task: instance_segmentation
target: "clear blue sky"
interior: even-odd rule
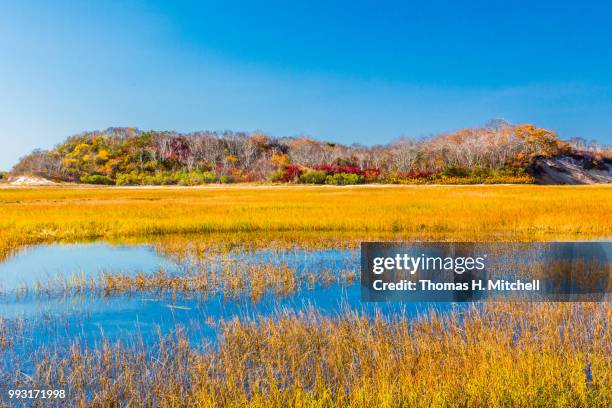
[[[9,169],[20,156],[37,147],[49,148],[73,133],[116,126],[185,131],[209,129],[261,130],[278,136],[308,134],[321,139],[368,144],[384,143],[400,136],[418,137],[483,123],[496,116],[518,123],[529,122],[558,131],[562,138],[580,136],[612,144],[612,6],[597,2],[532,1],[525,2],[463,1],[304,1],[201,1],[197,2],[125,1],[36,2],[9,0],[0,2],[0,169]]]

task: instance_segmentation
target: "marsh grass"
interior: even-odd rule
[[[332,285],[350,286],[359,279],[357,251],[349,251],[340,263],[325,261],[325,254],[300,249],[296,251],[272,245],[265,247],[265,253],[259,252],[261,248],[231,246],[229,250],[197,241],[173,237],[170,241],[156,244],[155,248],[178,265],[178,270],[170,272],[160,269],[153,273],[102,273],[91,278],[80,274],[60,275],[45,281],[36,281],[31,287],[23,286],[16,293],[21,296],[32,294],[39,296],[68,296],[84,294],[104,297],[149,292],[169,294],[198,294],[204,297],[220,295],[226,299],[248,298],[257,303],[265,294],[280,298],[296,295],[301,291],[328,287]],[[612,265],[595,262],[561,260],[547,253],[546,247],[539,244],[523,243],[509,243],[502,247],[485,245],[480,249],[486,252],[492,261],[487,266],[487,279],[522,280],[541,280],[549,287],[558,287],[557,291],[566,290],[571,278],[576,293],[601,293],[612,289]],[[277,261],[286,258],[299,260],[300,268]],[[413,279],[407,271],[396,271],[396,279]],[[264,258],[275,259],[275,264],[263,263]]]
[[[9,335],[11,328],[10,322],[8,322],[0,316],[0,350],[6,349],[6,348],[10,347],[11,343],[11,338]]]
[[[237,262],[214,269],[205,269],[195,272],[169,273],[162,269],[154,273],[138,273],[130,275],[119,273],[102,273],[95,277],[86,278],[78,274],[42,281],[36,281],[32,287],[22,286],[14,293],[18,299],[33,295],[40,297],[62,297],[80,295],[107,297],[117,295],[129,295],[137,293],[198,294],[204,297],[222,295],[224,299],[232,300],[240,298],[248,298],[255,303],[267,294],[280,298],[294,295],[303,290],[313,290],[319,287],[327,287],[333,285],[349,286],[354,284],[358,276],[357,272],[349,268],[341,268],[336,271],[329,268],[320,269],[306,269],[299,271],[286,265],[247,264]]]
[[[497,240],[535,241],[539,240],[606,237],[612,235],[612,186],[492,186],[336,187],[304,186],[288,187],[251,186],[191,189],[67,188],[0,188],[0,255],[5,256],[23,245],[65,240],[122,239],[177,234],[238,234],[260,233],[264,236],[274,234],[293,234],[296,241],[302,236],[346,236],[354,241],[377,235],[392,235],[397,239],[476,241]]]
[[[0,356],[14,367],[34,367],[25,374],[21,369],[0,371],[0,382],[18,387],[65,388],[70,391],[66,406],[95,407],[119,406],[284,407],[413,407],[533,407],[607,407],[612,406],[612,305],[605,303],[486,303],[443,315],[432,313],[415,320],[399,314],[370,316],[351,309],[337,315],[283,311],[273,316],[220,322],[217,345],[192,346],[180,330],[150,347],[137,338],[86,346],[77,343],[36,350],[23,361],[7,353],[17,340],[9,322],[0,321]],[[187,189],[53,188],[0,188],[0,259],[29,244],[102,239],[114,242],[158,242],[158,250],[185,261],[244,248],[353,247],[363,239],[446,241],[526,241],[605,238],[612,236],[612,188],[608,186],[553,186],[291,187],[276,188],[243,186],[235,188]],[[210,270],[192,270],[177,278],[161,271],[150,276],[104,276],[96,281],[75,276],[58,284],[60,291],[98,290],[103,294],[145,290],[200,291],[228,294],[243,293],[257,300],[266,292],[279,296],[318,285],[332,284],[340,278],[350,285],[356,278],[354,271],[325,270],[317,274],[298,274],[289,267],[254,266],[242,268],[230,263],[218,277]],[[199,243],[185,249],[184,234],[198,234]],[[41,282],[34,290],[43,293],[52,288]]]
[[[160,336],[154,347],[145,347],[136,339],[132,343],[103,341],[98,347],[90,348],[78,345],[36,353],[32,361],[35,367],[30,377],[7,373],[10,381],[24,387],[32,384],[70,389],[70,405],[85,407],[127,406],[270,407],[405,407],[461,407],[465,406],[508,407],[558,406],[565,407],[608,407],[612,402],[612,306],[608,303],[549,304],[507,303],[473,306],[461,313],[439,314],[432,312],[410,321],[406,316],[368,316],[356,311],[346,311],[334,316],[322,315],[313,310],[302,313],[286,311],[273,316],[221,322],[218,346],[193,347],[180,330],[168,337]]]

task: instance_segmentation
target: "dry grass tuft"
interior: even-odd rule
[[[432,407],[506,407],[523,406],[609,407],[612,402],[612,306],[608,303],[548,304],[522,304],[485,304],[480,307],[472,307],[462,314],[441,315],[433,313],[411,322],[402,316],[371,318],[351,310],[339,316],[323,316],[313,311],[302,314],[285,312],[275,316],[247,321],[233,320],[222,324],[218,348],[205,347],[203,351],[189,345],[184,335],[162,338],[154,348],[107,342],[94,349],[73,345],[67,352],[49,351],[34,355],[36,370],[33,378],[8,378],[15,384],[26,387],[30,384],[69,388],[73,406],[94,407],[118,406],[279,407],[293,406],[312,407]]]

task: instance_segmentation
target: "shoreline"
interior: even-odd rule
[[[0,189],[7,189],[55,188],[78,189],[114,189],[137,190],[165,189],[170,190],[208,189],[212,190],[217,189],[305,189],[313,188],[328,189],[342,188],[347,189],[372,188],[406,188],[429,187],[454,187],[458,188],[471,187],[489,187],[502,186],[506,187],[519,186],[550,187],[566,187],[570,188],[591,187],[599,187],[612,186],[612,184],[604,183],[580,184],[546,184],[524,183],[512,183],[448,184],[378,184],[374,183],[366,184],[340,185],[310,184],[285,184],[263,183],[206,184],[190,186],[174,185],[138,185],[128,186],[106,185],[99,185],[72,183],[67,183],[48,185],[16,185],[8,183],[0,183]]]

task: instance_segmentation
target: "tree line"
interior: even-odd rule
[[[259,132],[204,132],[182,133],[166,131],[143,131],[133,128],[110,128],[103,131],[87,132],[71,137],[51,150],[37,150],[22,158],[12,170],[10,175],[35,175],[58,181],[100,184],[135,185],[163,185],[170,184],[193,185],[208,183],[255,182],[266,181],[323,184],[355,184],[367,182],[401,183],[458,182],[530,182],[529,167],[535,158],[570,154],[578,149],[594,151],[594,159],[603,149],[581,139],[566,142],[561,140],[551,131],[529,124],[514,125],[501,120],[495,120],[481,127],[464,129],[423,139],[402,138],[385,145],[367,146],[322,142],[309,137],[272,137]]]

